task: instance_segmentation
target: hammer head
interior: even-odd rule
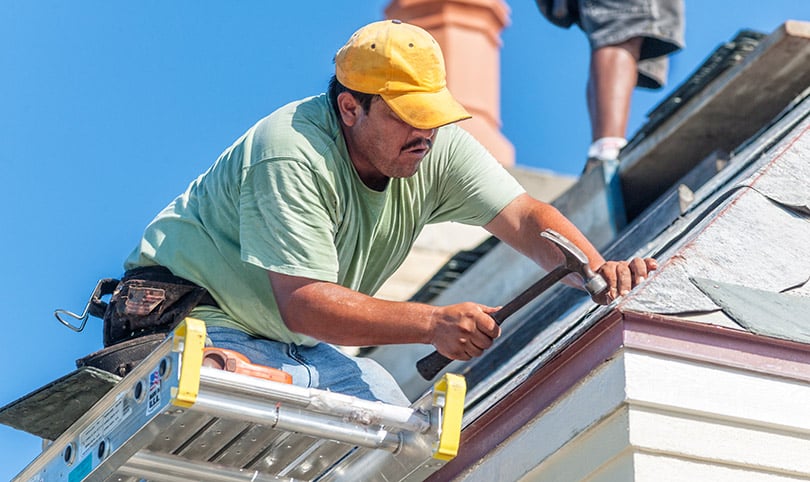
[[[563,254],[565,259],[563,265],[567,270],[580,276],[584,282],[584,287],[593,298],[608,289],[607,284],[604,279],[590,268],[589,261],[586,255],[575,245],[566,238],[555,231],[550,229],[547,229],[540,235],[555,244]]]

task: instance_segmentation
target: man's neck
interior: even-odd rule
[[[385,190],[391,178],[382,174],[362,155],[354,148],[345,126],[341,125],[341,129],[347,149],[348,154],[352,165],[361,181],[370,189],[381,192]]]

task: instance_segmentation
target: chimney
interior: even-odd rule
[[[512,167],[515,163],[514,147],[501,132],[500,103],[500,53],[501,43],[500,32],[509,22],[509,8],[503,0],[392,0],[385,10],[386,18],[397,19],[422,27],[433,35],[441,46],[446,63],[448,88],[474,117],[459,123],[490,151],[502,165]]]

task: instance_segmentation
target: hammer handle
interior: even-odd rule
[[[525,290],[520,294],[491,316],[499,326],[510,316],[571,272],[570,270],[563,266],[559,266]],[[417,370],[424,379],[429,380],[433,378],[453,360],[448,358],[436,351],[420,359],[416,364]]]
[[[452,360],[439,353],[438,351],[433,351],[433,352],[419,360],[416,364],[417,369],[420,375],[426,380],[430,380],[433,378],[452,361]]]

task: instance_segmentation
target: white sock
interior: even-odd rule
[[[603,161],[617,160],[620,150],[627,145],[627,140],[620,137],[603,137],[593,142],[589,148],[588,153],[588,158],[597,159]]]

